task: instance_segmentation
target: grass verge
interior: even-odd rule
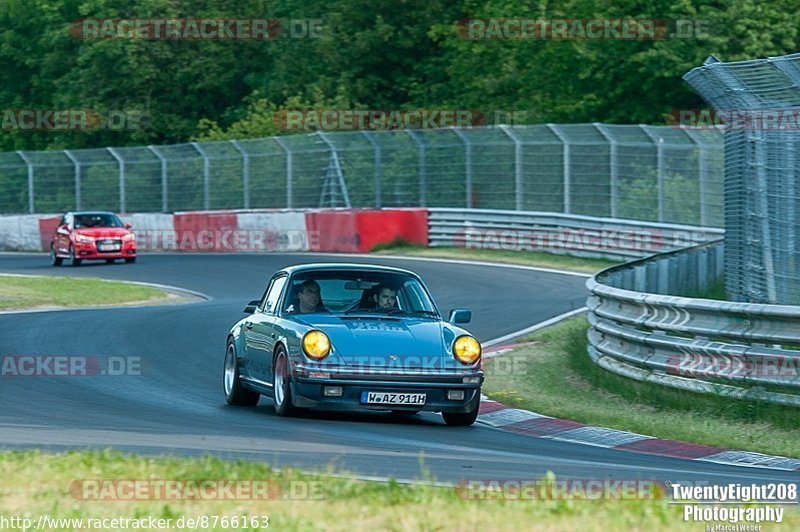
[[[610,373],[593,364],[586,353],[588,323],[584,317],[575,317],[519,340],[539,342],[485,362],[487,379],[483,389],[488,396],[505,404],[555,417],[573,420],[592,425],[629,431],[662,438],[791,457],[800,457],[800,410],[793,408],[693,393],[648,383],[642,383]]]
[[[291,470],[273,471],[265,464],[204,458],[149,458],[112,452],[70,452],[57,454],[34,451],[0,452],[0,517],[24,516],[37,521],[41,515],[64,519],[146,518],[171,519],[170,529],[177,529],[178,519],[210,517],[204,530],[257,529],[264,527],[223,525],[212,526],[214,517],[269,516],[269,529],[289,530],[524,530],[536,524],[537,530],[668,530],[683,522],[680,509],[664,500],[607,500],[603,501],[555,500],[502,501],[469,499],[452,487],[357,481],[328,475],[308,476]],[[85,494],[123,494],[122,484],[105,484],[119,487],[117,491],[90,488],[87,492],[83,479],[182,481],[180,493],[189,494],[189,487],[204,481],[270,481],[269,499],[214,500],[207,497],[190,500],[86,500]],[[800,528],[800,512],[787,512],[783,521],[791,530]],[[50,530],[79,528],[74,524],[60,527],[50,521]],[[280,491],[272,490],[273,483],[277,483]]]
[[[587,259],[541,252],[489,250],[443,247],[435,247],[431,248],[400,242],[394,242],[375,246],[372,253],[408,256],[482,261],[500,263],[513,264],[586,273],[595,273],[600,270],[621,263],[613,261],[598,259]]]
[[[81,307],[160,303],[179,300],[179,298],[156,288],[120,282],[88,278],[15,276],[0,275],[0,310],[19,310],[23,309]]]

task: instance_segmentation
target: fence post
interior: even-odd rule
[[[272,137],[275,141],[286,153],[286,169],[287,179],[286,200],[287,208],[293,208],[293,193],[292,189],[293,179],[293,155],[289,147],[284,140],[279,137]]]
[[[457,128],[453,127],[452,129],[455,134],[461,139],[465,146],[465,174],[466,202],[466,208],[473,208],[473,195],[472,191],[473,187],[472,160],[472,144],[465,134]]]
[[[708,151],[706,146],[701,140],[696,137],[692,131],[688,129],[683,130],[698,149],[698,166],[699,188],[700,218],[700,226],[707,227],[709,222],[708,217],[708,209],[707,205],[708,199]]]
[[[565,214],[571,214],[571,176],[570,153],[570,145],[568,140],[562,130],[555,124],[548,123],[547,126],[559,139],[563,145],[563,180],[564,202],[563,210]]]
[[[125,181],[125,160],[118,154],[114,148],[108,147],[107,150],[117,161],[119,165],[119,213],[126,213]]]
[[[338,156],[338,151],[333,143],[324,132],[318,130],[316,133],[330,149],[333,161],[336,169],[339,185],[344,198],[345,207],[351,208],[351,205],[347,188]]]
[[[167,159],[159,152],[155,146],[150,145],[148,148],[160,161],[161,167],[161,179],[162,211],[164,213],[168,212],[168,192],[167,169]]]
[[[410,130],[404,130],[418,145],[419,161],[418,165],[420,206],[425,208],[426,204],[426,145],[423,138],[417,132]]]
[[[74,175],[75,197],[75,206],[76,210],[82,210],[81,191],[81,165],[77,158],[68,150],[64,150],[65,155],[70,159],[74,166]]]
[[[383,155],[381,152],[381,145],[373,137],[369,131],[362,131],[361,134],[368,140],[375,152],[372,162],[375,168],[375,208],[379,209],[383,208],[383,193],[381,180],[383,179],[382,173],[383,169]]]
[[[605,125],[595,122],[593,125],[609,144],[609,150],[610,202],[610,214],[612,218],[618,218],[618,144],[615,138],[610,132]]]
[[[754,148],[754,163],[757,191],[755,199],[757,205],[755,214],[761,229],[761,245],[762,265],[764,269],[767,301],[768,304],[774,304],[777,300],[772,244],[770,226],[768,197],[767,166],[766,141],[762,133],[762,138],[753,138],[757,135],[748,133],[750,145]]]
[[[243,160],[243,209],[250,209],[250,159],[249,155],[241,146],[237,140],[230,140],[232,144],[242,156]]]
[[[510,129],[508,125],[499,125],[498,127],[514,142],[515,152],[515,209],[519,211],[523,209],[523,172],[522,143],[518,136]]]
[[[34,206],[34,169],[32,163],[23,151],[16,151],[17,155],[23,160],[27,167],[28,190],[29,212],[31,214],[35,213]]]
[[[191,144],[199,154],[203,157],[204,163],[203,187],[204,199],[204,210],[210,210],[210,162],[206,152],[197,142],[192,142]]]
[[[657,137],[648,130],[647,126],[639,124],[639,128],[651,139],[656,148],[657,154],[657,172],[658,216],[657,218],[658,222],[664,222],[665,200],[664,166],[664,154],[663,147],[664,139],[661,137]]]

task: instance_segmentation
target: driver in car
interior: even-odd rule
[[[299,307],[299,313],[323,312],[326,311],[321,299],[320,288],[319,284],[313,280],[307,280],[300,285],[298,293]]]

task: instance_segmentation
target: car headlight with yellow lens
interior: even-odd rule
[[[317,330],[312,330],[303,335],[302,344],[304,353],[310,358],[314,360],[320,360],[326,357],[330,352],[331,347],[330,340],[324,332]]]
[[[454,355],[461,363],[471,365],[478,361],[482,353],[482,348],[479,342],[474,337],[466,335],[458,336],[453,345],[453,351]]]

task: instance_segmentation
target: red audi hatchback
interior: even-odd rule
[[[51,240],[50,251],[51,264],[59,267],[66,258],[72,266],[79,266],[83,260],[104,260],[108,263],[112,263],[117,259],[123,259],[128,264],[136,261],[136,240],[130,224],[124,224],[116,214],[109,212],[82,212],[67,212],[62,218]]]

